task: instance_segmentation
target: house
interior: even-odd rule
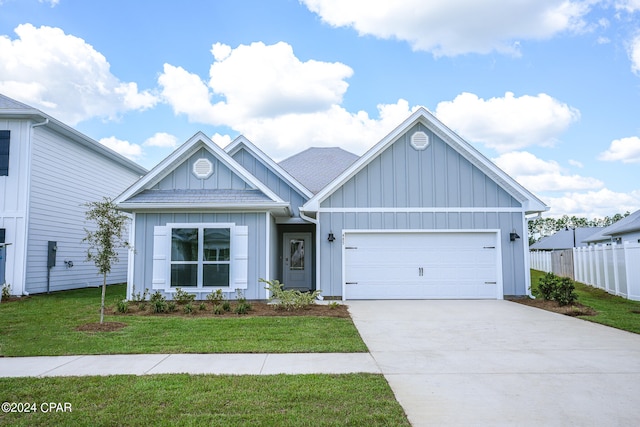
[[[529,265],[525,215],[546,211],[547,206],[424,109],[420,109],[358,159],[340,151],[311,150],[277,164],[243,136],[238,138],[223,150],[199,132],[116,199],[119,208],[133,215],[132,237],[136,251],[129,260],[128,296],[145,288],[161,291],[170,297],[178,286],[202,297],[219,288],[232,298],[239,289],[248,299],[264,299],[269,296],[259,278],[281,280],[287,288],[321,290],[323,296],[347,299],[389,298],[501,298],[505,295],[526,295],[529,285]],[[337,156],[342,162],[315,162],[323,156]]]
[[[557,231],[552,235],[544,237],[539,240],[530,246],[530,250],[542,250],[546,251],[563,250],[579,247],[586,246],[585,239],[603,230],[603,227],[585,227],[569,228],[567,227]]]
[[[116,196],[147,172],[145,169],[41,111],[0,94],[0,199],[0,284],[11,284],[11,294],[20,295],[99,285],[103,282],[93,263],[85,262],[87,246],[80,243],[84,236],[86,203]],[[122,253],[122,262],[116,265],[109,276],[110,283],[125,282],[128,253]]]
[[[591,235],[584,239],[584,243],[591,244],[620,243],[627,242],[640,243],[640,209],[627,216],[617,221],[611,225]]]

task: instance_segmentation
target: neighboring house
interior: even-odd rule
[[[202,297],[219,288],[232,298],[239,289],[248,299],[264,299],[269,296],[259,278],[281,280],[287,288],[322,290],[322,296],[349,299],[390,298],[501,298],[505,295],[525,295],[529,286],[529,269],[526,215],[546,211],[548,207],[424,109],[420,109],[358,159],[340,149],[312,149],[277,164],[242,136],[223,150],[199,132],[115,200],[121,209],[133,214],[132,240],[136,251],[130,258],[128,295],[148,289],[159,290],[170,296],[178,286]],[[329,155],[342,160],[321,165],[320,159]]]
[[[552,235],[544,237],[539,240],[530,246],[531,250],[549,251],[570,249],[576,247],[586,246],[585,239],[603,230],[603,227],[579,227],[577,228],[567,228],[559,230]]]
[[[640,243],[640,210],[638,210],[596,233],[593,234],[584,239],[584,242],[588,244],[598,244],[630,242],[636,243]]]
[[[98,285],[103,282],[93,263],[85,262],[87,246],[80,243],[84,236],[86,202],[101,200],[103,196],[115,197],[147,172],[145,169],[37,109],[0,95],[0,201],[0,285],[5,282],[11,285],[12,294],[21,295]],[[115,266],[108,278],[110,283],[126,281],[127,251],[123,251],[121,263]]]
[[[604,227],[586,227],[570,228],[566,227],[549,236],[544,237],[530,246],[531,254],[531,264],[532,268],[548,272],[552,272],[560,276],[569,277],[573,279],[575,277],[574,266],[574,253],[573,248],[587,246],[584,239],[601,231]]]

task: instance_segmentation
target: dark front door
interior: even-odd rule
[[[308,291],[312,290],[312,256],[311,233],[283,233],[283,281],[285,289],[297,289],[301,291]]]

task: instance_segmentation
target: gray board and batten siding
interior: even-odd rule
[[[509,235],[513,230],[520,236],[525,236],[523,205],[488,176],[423,124],[418,123],[398,138],[319,204],[317,232],[323,237],[332,231],[338,240],[332,243],[320,238],[320,252],[318,258],[322,272],[319,286],[325,295],[341,295],[343,282],[341,239],[342,230],[500,230],[502,250],[502,279],[504,283],[504,295],[523,295],[527,293],[525,277],[521,277],[525,269],[524,249],[525,239],[521,238],[513,242],[509,241]],[[430,144],[425,150],[415,150],[409,141],[416,130],[428,133]]]

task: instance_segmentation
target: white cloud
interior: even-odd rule
[[[575,167],[582,168],[584,167],[584,164],[576,160],[570,159],[569,158],[568,163],[571,165]]]
[[[591,218],[610,216],[616,213],[633,212],[640,208],[640,190],[633,191],[629,193],[617,193],[605,188],[597,191],[591,191],[580,193],[575,192],[571,193],[566,193],[560,197],[555,197],[543,198],[544,202],[551,208],[549,212],[550,216],[560,216],[565,214],[569,215],[584,216]]]
[[[632,13],[636,11],[640,11],[640,0],[619,0],[615,2],[615,8],[618,10],[623,10],[627,12]]]
[[[604,187],[603,182],[595,178],[567,174],[557,161],[545,161],[528,152],[511,152],[504,154],[493,160],[499,167],[515,179],[526,188],[534,193],[575,191],[596,190]]]
[[[41,3],[48,3],[50,4],[52,8],[59,4],[59,1],[61,0],[38,0],[40,4]]]
[[[635,74],[640,76],[640,33],[634,37],[629,44],[628,48],[628,52],[629,58],[631,62],[631,66],[632,70]]]
[[[105,57],[82,39],[74,36],[65,34],[61,29],[44,26],[37,28],[30,24],[21,24],[14,30],[19,38],[13,40],[7,36],[0,36],[0,50],[2,57],[0,64],[0,92],[46,112],[74,127],[78,122],[94,117],[104,117],[112,119],[129,110],[144,110],[152,107],[159,101],[150,91],[140,91],[135,82],[122,82],[110,72],[110,66]]]
[[[167,147],[172,148],[176,147],[178,141],[176,136],[163,132],[158,132],[143,142],[143,146],[160,147]]]
[[[436,108],[436,116],[463,137],[473,142],[479,142],[500,152],[523,148],[531,145],[549,146],[553,145],[561,133],[567,129],[569,125],[580,118],[579,111],[545,94],[534,96],[525,95],[517,98],[513,93],[507,92],[503,98],[482,99],[472,93],[462,93],[453,100],[439,103]]]
[[[518,39],[548,39],[564,31],[582,31],[587,25],[582,18],[590,11],[589,2],[573,0],[523,0],[519,1],[487,0],[392,0],[301,0],[311,11],[319,15],[324,22],[336,27],[352,27],[361,35],[372,35],[379,38],[404,40],[415,50],[431,51],[436,55],[453,56],[466,53],[486,53],[494,51],[518,55]]]
[[[131,143],[125,140],[121,140],[117,138],[112,136],[113,137],[103,138],[99,140],[100,143],[122,155],[134,161],[139,160],[142,156],[142,148],[140,145]]]
[[[352,113],[340,106],[348,85],[345,81],[354,71],[344,64],[310,60],[303,62],[296,58],[290,45],[282,42],[269,46],[259,42],[234,48],[218,43],[212,46],[213,63],[210,69],[210,80],[205,82],[199,76],[181,68],[166,63],[158,80],[165,102],[171,105],[176,114],[186,114],[190,121],[229,127],[261,145],[273,158],[283,158],[307,146],[340,146],[348,150],[361,152],[368,148],[409,115],[412,110],[406,101],[400,100],[395,104],[377,106],[379,118],[372,118],[364,111]],[[215,141],[220,144],[226,142],[225,138]]]
[[[601,153],[598,158],[599,160],[608,161],[620,161],[623,163],[640,163],[640,138],[635,136],[615,140],[611,142],[609,149]]]
[[[215,133],[215,134],[211,136],[211,140],[219,146],[223,148],[227,146],[232,140],[231,136],[229,135],[222,135],[218,133]]]

